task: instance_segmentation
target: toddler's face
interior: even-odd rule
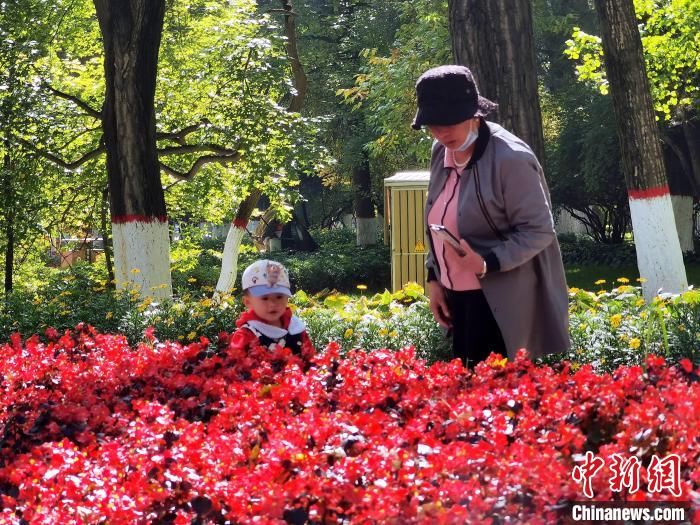
[[[253,310],[258,317],[270,325],[281,326],[281,317],[288,305],[288,296],[283,294],[270,294],[259,297],[250,295],[244,295],[244,303],[247,308]]]

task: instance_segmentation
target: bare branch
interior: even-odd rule
[[[68,170],[73,170],[89,161],[98,157],[106,151],[105,145],[101,144],[95,149],[85,154],[74,162],[66,161],[51,153],[37,148],[35,145],[22,138],[18,138],[19,142],[40,156]]]
[[[82,109],[90,116],[97,119],[101,119],[101,112],[93,108],[87,103],[76,96],[61,91],[47,84],[43,84],[47,87],[47,89],[57,96],[63,98],[72,102]]]
[[[101,124],[93,128],[86,128],[82,131],[69,140],[61,146],[60,145],[59,150],[62,150],[66,148],[82,136],[88,133],[89,133],[100,130],[101,128]]]
[[[236,152],[232,150],[216,144],[211,144],[191,145],[183,144],[185,145],[160,148],[157,150],[159,156],[163,156],[202,152],[211,152],[225,156],[234,154]]]
[[[182,129],[178,131],[172,132],[160,132],[156,133],[156,140],[172,140],[180,144],[185,145],[185,138],[190,134],[210,123],[207,119],[202,120],[204,121],[198,123],[187,126]]]
[[[177,179],[184,180],[191,180],[201,168],[207,164],[214,163],[225,165],[232,164],[239,160],[240,156],[241,155],[237,152],[227,155],[205,155],[198,158],[187,172],[181,172],[161,162],[160,165],[161,169],[167,174]]]

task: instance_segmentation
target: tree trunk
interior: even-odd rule
[[[371,196],[371,176],[369,160],[365,153],[363,152],[361,162],[353,168],[353,178],[354,206],[356,221],[356,245],[361,246],[374,245],[377,241],[377,232],[375,211]]]
[[[225,243],[223,252],[221,272],[216,287],[215,296],[225,293],[230,293],[234,289],[237,276],[237,265],[239,256],[240,244],[245,234],[249,219],[261,195],[261,191],[256,189],[251,192],[239,206],[235,217],[230,226]]]
[[[104,188],[101,206],[101,213],[100,217],[104,252],[105,258],[105,263],[108,276],[108,281],[107,288],[114,288],[114,280],[115,278],[112,263],[112,245],[111,238],[107,226],[107,217],[109,205],[109,192],[108,188]]]
[[[282,7],[285,12],[285,26],[286,46],[287,54],[290,60],[294,81],[296,93],[293,94],[287,109],[291,112],[298,112],[301,110],[307,89],[307,78],[301,63],[298,52],[296,32],[295,17],[291,0],[281,0]]]
[[[5,220],[6,220],[5,229],[6,244],[5,253],[4,288],[6,293],[12,291],[13,285],[14,255],[14,246],[15,242],[14,237],[14,216],[15,216],[13,203],[11,173],[11,162],[9,153],[6,152],[3,159],[4,167],[3,188],[5,207],[6,205]],[[9,151],[9,147],[6,143],[6,151]]]
[[[480,94],[499,104],[499,109],[488,118],[499,123],[529,144],[540,161],[544,163],[544,143],[537,82],[531,4],[530,0],[449,0],[449,20],[453,55],[457,64],[465,65],[471,69],[476,79]]]
[[[679,292],[688,287],[664,165],[663,155],[654,113],[642,50],[642,46],[632,0],[594,0],[601,23],[602,41],[606,70],[612,96],[628,194],[640,276],[645,280],[642,286],[645,299],[650,300],[660,289],[664,292]]]
[[[686,120],[682,125],[682,129],[687,145],[691,167],[693,175],[693,179],[696,185],[700,185],[700,125],[698,125],[696,121]],[[696,197],[700,197],[700,195],[696,195]]]
[[[156,145],[156,127],[154,102],[159,48],[165,9],[165,0],[94,0],[105,49],[105,63],[106,94],[102,114],[102,123],[106,148],[114,254],[115,275],[118,288],[133,288],[143,296],[166,298],[172,295],[169,261],[169,239],[164,194],[161,184]]]

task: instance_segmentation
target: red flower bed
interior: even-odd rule
[[[342,359],[332,344],[321,356],[305,361],[284,351],[274,354],[262,349],[246,356],[229,349],[224,333],[216,350],[206,340],[185,346],[155,341],[131,349],[122,336],[96,334],[90,327],[82,326],[67,334],[46,333],[50,343],[16,337],[0,349],[0,473],[1,523],[250,523],[255,516],[258,523],[489,523],[552,523],[567,517],[569,501],[586,499],[571,473],[589,449],[606,464],[591,481],[596,500],[695,500],[700,482],[700,372],[686,361],[681,368],[667,367],[661,358],[650,359],[646,374],[638,367],[620,368],[614,375],[595,375],[588,367],[575,371],[534,366],[523,356],[508,364],[494,356],[471,373],[457,361],[426,366],[411,350],[355,352]],[[662,457],[679,455],[681,494],[648,493],[646,468],[654,455]],[[631,494],[611,490],[609,483],[613,454],[641,459],[641,490]]]

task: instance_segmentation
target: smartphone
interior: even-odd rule
[[[456,250],[460,255],[465,255],[465,252],[461,246],[459,241],[452,233],[447,230],[445,226],[438,224],[430,224],[431,231],[435,232],[440,235],[441,235],[444,241],[450,243]]]

